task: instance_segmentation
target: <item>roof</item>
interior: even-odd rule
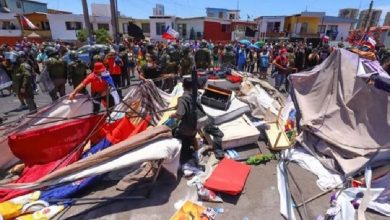
[[[175,16],[149,16],[150,19],[166,19],[175,18]]]
[[[48,13],[53,14],[72,14],[72,12],[65,11],[53,9],[48,9]]]
[[[199,16],[201,17],[187,17],[185,18],[177,17],[177,19],[182,20],[193,20],[204,19],[207,17],[203,16]]]
[[[333,23],[355,23],[358,21],[355,19],[346,18],[334,16],[324,16],[323,19],[324,22]]]
[[[268,19],[283,19],[287,16],[260,16],[256,18],[253,20]]]
[[[229,12],[240,12],[240,10],[235,9],[231,9],[219,8],[215,8],[207,7],[206,10],[217,10]]]
[[[38,4],[42,4],[47,5],[47,3],[39,2],[40,1],[28,0],[23,0],[21,1],[34,3]]]

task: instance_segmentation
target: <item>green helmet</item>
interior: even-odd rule
[[[47,46],[49,47],[46,47],[44,51],[47,55],[48,56],[50,57],[56,55],[57,54],[57,50],[53,47]]]
[[[73,50],[69,52],[69,59],[73,61],[76,61],[78,58],[78,53],[75,51]]]
[[[208,46],[208,45],[207,41],[203,40],[202,41],[200,44],[200,47],[203,48],[207,48]]]
[[[232,45],[228,44],[228,46],[227,44],[225,48],[227,52],[228,50],[229,52],[233,50],[233,49]]]
[[[126,48],[123,44],[119,44],[118,50],[120,51],[118,52],[122,52],[126,50]]]

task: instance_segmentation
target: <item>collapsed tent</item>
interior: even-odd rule
[[[64,120],[70,123],[69,130],[71,131],[74,127],[76,121],[81,122],[86,122],[83,120],[79,121],[83,116],[85,118],[92,113],[92,101],[85,95],[78,95],[76,100],[70,101],[65,97],[63,97],[58,101],[39,110],[35,115],[22,118],[13,124],[9,126],[0,140],[0,149],[2,153],[2,157],[0,157],[0,168],[5,169],[14,164],[19,160],[14,153],[12,153],[9,142],[9,136],[11,139],[11,145],[17,144],[19,150],[26,150],[23,152],[31,152],[32,149],[36,149],[40,147],[40,143],[34,142],[29,142],[30,149],[25,146],[21,146],[12,138],[16,138],[21,134],[25,134],[24,138],[31,138],[31,135],[37,136],[43,132],[44,133],[52,128],[64,126]],[[59,141],[68,141],[68,143],[77,144],[82,140],[85,135],[85,131],[84,131],[76,137],[72,134],[72,138],[69,140],[59,139],[56,137],[48,139],[52,142],[47,146],[50,148],[50,144]],[[43,158],[34,157],[34,161],[39,160]],[[95,124],[89,122],[88,126],[94,126]],[[34,130],[39,133],[33,133]]]
[[[318,157],[327,168],[349,175],[361,169],[371,159],[371,163],[390,159],[390,141],[389,137],[390,129],[390,93],[384,91],[369,83],[358,75],[358,68],[362,60],[357,55],[346,50],[340,49],[332,53],[324,63],[307,72],[298,73],[290,76],[293,100],[296,108],[301,117],[300,125],[303,130],[297,141],[310,152]]]

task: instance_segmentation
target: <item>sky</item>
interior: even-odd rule
[[[135,18],[147,18],[152,14],[152,10],[156,3],[164,4],[165,8],[165,15],[175,15],[179,17],[183,17],[206,16],[205,7],[214,7],[232,9],[241,9],[241,19],[247,19],[248,15],[252,19],[259,16],[274,15],[287,15],[296,14],[306,10],[311,11],[324,11],[329,15],[333,15],[337,16],[339,8],[354,8],[367,9],[371,0],[276,0],[190,0],[117,0],[119,11],[124,15]],[[82,14],[82,9],[81,0],[37,0],[48,3],[48,8],[68,11],[78,14]],[[386,12],[390,12],[390,0],[374,0],[374,8],[382,9],[382,16],[380,24],[383,23]],[[110,0],[87,0],[89,5],[92,3],[104,3],[108,4]]]

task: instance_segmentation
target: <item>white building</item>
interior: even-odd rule
[[[168,26],[173,27],[171,28],[176,29],[176,24],[175,26],[176,21],[176,17],[174,16],[150,16],[150,36],[151,40],[160,41],[164,40],[163,39],[162,36]]]
[[[204,29],[204,25],[205,17],[194,17],[190,18],[177,18],[176,21],[176,31],[178,31],[182,39],[189,40],[201,39],[203,35]]]
[[[284,36],[283,31],[284,33],[285,17],[286,16],[262,16],[255,19],[257,23],[257,28],[258,32],[257,33],[257,37],[262,39],[275,38]]]
[[[160,4],[156,4],[156,6],[157,7],[153,8],[153,16],[164,16],[165,14],[164,5]]]
[[[91,12],[92,16],[98,16],[111,17],[111,12],[110,5],[108,4],[102,4],[92,3],[91,6]]]
[[[357,21],[356,19],[352,19],[339,17],[331,16],[324,16],[321,23],[318,27],[318,32],[321,34],[325,34],[330,37],[331,40],[337,41],[346,40],[349,34],[349,32]]]
[[[86,27],[84,23],[84,19],[83,15],[77,14],[48,14],[48,19],[51,27],[52,37],[54,40],[73,41],[77,40],[77,32],[82,29]],[[102,29],[107,29],[112,36],[111,18],[104,16],[90,16],[90,21],[92,25],[93,30]]]
[[[3,37],[20,37],[22,34],[21,30],[20,25],[16,17],[17,15],[14,13],[0,13],[0,36]]]

